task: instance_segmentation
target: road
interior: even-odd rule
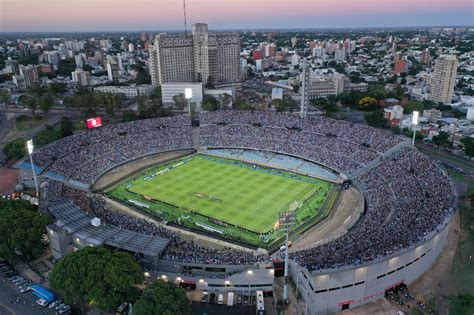
[[[474,176],[474,162],[462,156],[459,156],[449,152],[444,151],[441,149],[437,149],[431,146],[419,143],[417,143],[416,146],[420,151],[430,156],[434,159],[438,160],[442,160],[444,162],[448,165],[461,168],[470,176]]]

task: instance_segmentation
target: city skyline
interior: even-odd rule
[[[253,2],[249,0],[234,1],[200,0],[187,0],[188,30],[193,22],[208,22],[211,29],[280,29],[303,28],[402,27],[461,25],[473,25],[474,7],[471,1],[467,0],[442,1],[438,0],[402,0],[397,2],[369,0],[356,0],[349,3],[345,0],[294,0],[290,5],[282,0],[264,0]],[[182,0],[139,0],[135,1],[125,0],[72,0],[67,2],[52,0],[47,0],[39,2],[31,0],[0,0],[0,32],[26,32],[39,31],[43,32],[64,31],[116,31],[165,30],[183,30]]]

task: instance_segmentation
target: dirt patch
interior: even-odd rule
[[[18,179],[17,175],[16,170],[8,168],[0,168],[0,195],[6,195],[10,194],[14,192],[15,186],[18,182]]]

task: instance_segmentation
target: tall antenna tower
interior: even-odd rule
[[[186,9],[186,0],[183,0],[183,6],[184,22],[184,27],[185,35],[187,35],[187,24]]]

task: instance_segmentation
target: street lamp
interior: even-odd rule
[[[191,115],[191,106],[190,101],[192,98],[192,88],[185,88],[185,98],[186,98],[188,103],[188,107],[189,115]]]
[[[34,147],[33,144],[33,140],[31,139],[26,142],[27,151],[29,156],[32,171],[35,185],[36,193],[36,197],[39,197],[39,190],[38,185],[35,168],[34,167],[32,155]]]
[[[413,133],[412,146],[416,145],[415,144],[416,128],[417,124],[418,126],[419,118],[419,112],[417,111],[413,111],[412,118],[413,129]]]

